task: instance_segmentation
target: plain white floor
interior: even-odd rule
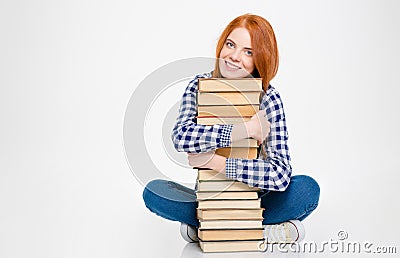
[[[399,226],[400,207],[397,200],[400,165],[399,153],[400,139],[398,63],[400,59],[399,14],[400,4],[397,0],[261,1],[160,1],[55,1],[51,0],[27,1],[0,1],[0,258],[33,257],[258,257],[269,254],[203,254],[193,245],[187,245],[179,235],[179,224],[161,219],[145,209],[141,195],[144,186],[132,175],[148,171],[131,171],[125,157],[122,133],[125,113],[130,97],[140,82],[159,67],[183,58],[204,56],[212,58],[218,36],[229,21],[240,14],[251,12],[267,17],[275,28],[280,48],[281,63],[279,72],[273,83],[282,95],[287,116],[294,173],[312,175],[321,185],[320,207],[304,222],[307,233],[306,241],[313,241],[320,245],[324,242],[337,240],[339,231],[346,231],[348,241],[373,244],[373,248],[381,246],[397,247],[397,256],[400,251]],[[174,167],[155,151],[162,132],[150,129],[146,131],[155,142],[146,146],[153,161],[161,167]],[[326,251],[322,253],[272,253],[274,257],[353,256],[349,253]],[[155,102],[154,108],[168,107],[180,98],[177,93],[174,99]],[[172,179],[193,177],[193,171],[186,170],[177,176],[173,174]],[[154,113],[149,118],[162,121],[163,117]],[[178,167],[167,172],[182,171]]]

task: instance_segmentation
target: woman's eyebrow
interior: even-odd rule
[[[236,44],[232,39],[228,38],[227,37],[227,41],[231,41],[232,43],[236,45]]]

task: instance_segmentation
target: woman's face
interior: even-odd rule
[[[252,48],[250,35],[247,29],[241,27],[233,30],[229,35],[220,53],[219,60],[219,65],[220,71],[223,77],[228,78],[241,78],[249,76],[253,72],[255,68],[253,57],[253,52]]]

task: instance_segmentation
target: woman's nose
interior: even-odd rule
[[[232,60],[233,61],[240,61],[240,51],[238,49],[234,49],[236,50],[233,50],[230,56],[230,57]]]

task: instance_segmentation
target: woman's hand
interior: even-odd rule
[[[226,161],[225,157],[215,154],[215,151],[209,151],[211,152],[203,153],[188,153],[188,157],[189,165],[193,167],[200,168],[206,168],[214,170],[223,173],[225,172]]]
[[[249,121],[245,122],[245,124],[246,128],[250,137],[256,139],[259,145],[268,137],[270,130],[270,124],[266,116],[266,111],[264,110],[259,110]]]
[[[231,135],[231,141],[233,142],[242,139],[250,137],[256,139],[259,146],[263,142],[268,135],[270,131],[270,124],[267,119],[265,110],[259,110],[249,121],[239,124],[234,124]]]

